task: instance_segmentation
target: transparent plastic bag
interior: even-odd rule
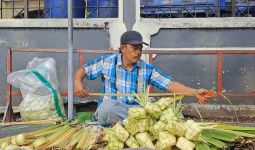
[[[28,63],[26,69],[10,73],[7,78],[7,82],[13,86],[20,89],[23,99],[19,107],[21,115],[22,121],[40,120],[49,119],[53,119],[57,117],[65,117],[65,112],[62,99],[58,91],[58,82],[56,73],[55,60],[52,58],[46,58],[40,59],[35,57],[32,61]]]

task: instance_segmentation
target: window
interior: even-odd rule
[[[69,16],[67,15],[68,9],[68,0],[0,0],[0,18],[2,19],[13,18],[66,18]],[[73,17],[76,18],[117,18],[118,16],[118,0],[73,0]]]
[[[141,5],[140,3],[141,11],[141,17],[144,18],[189,18],[222,17],[254,17],[255,15],[255,0],[199,0],[141,0]]]

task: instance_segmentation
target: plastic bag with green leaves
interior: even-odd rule
[[[58,82],[56,73],[55,60],[52,58],[45,58],[41,59],[36,57],[28,63],[26,69],[18,71],[12,72],[7,78],[7,82],[13,86],[20,89],[23,99],[19,107],[22,121],[26,121],[37,120],[54,119],[58,117],[65,117],[65,112],[62,99],[58,91]]]

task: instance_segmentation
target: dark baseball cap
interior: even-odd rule
[[[136,31],[126,31],[126,32],[122,34],[120,42],[121,45],[128,44],[135,44],[133,45],[141,44],[150,45],[144,42],[143,43],[143,39],[140,33]]]

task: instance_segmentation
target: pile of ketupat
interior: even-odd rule
[[[218,150],[222,149],[229,150],[240,150],[240,146],[244,149],[251,150],[255,149],[255,127],[246,127],[229,125],[217,123],[194,122],[193,120],[187,120],[185,121],[182,115],[183,104],[181,102],[182,96],[178,96],[160,99],[155,103],[150,102],[148,95],[144,94],[135,96],[137,97],[137,102],[143,107],[130,108],[128,112],[128,118],[123,121],[123,123],[118,123],[111,128],[104,128],[105,138],[108,143],[105,149],[110,150],[121,149],[125,147],[132,148],[137,148],[141,147],[162,150],[180,149],[181,150]]]
[[[87,116],[81,115],[80,118],[73,121],[67,121],[63,123],[58,125],[54,125],[40,130],[28,133],[24,133],[14,136],[5,138],[0,140],[0,145],[1,145],[0,149],[5,150],[15,150],[17,149],[30,150],[39,149],[37,150],[54,149],[91,149],[95,150],[101,147],[104,147],[105,144],[103,140],[103,130],[100,126],[92,125],[88,125],[84,123],[84,119],[87,119]]]
[[[147,94],[136,95],[137,101],[142,107],[129,109],[127,118],[121,123],[117,123],[111,128],[103,128],[99,126],[88,124],[86,122],[91,116],[79,114],[76,120],[69,121],[30,133],[25,133],[10,137],[0,139],[1,150],[11,150],[18,149],[31,150],[36,149],[40,150],[51,149],[80,149],[93,150],[103,148],[106,150],[115,150],[125,148],[136,148],[143,147],[160,150],[169,150],[173,149],[190,150],[196,149],[197,150],[239,150],[244,149],[251,150],[255,149],[255,127],[246,127],[229,125],[216,123],[196,122],[192,120],[187,120],[185,121],[182,115],[183,104],[181,102],[182,96],[177,96],[166,98],[161,98],[155,103],[151,103]]]

